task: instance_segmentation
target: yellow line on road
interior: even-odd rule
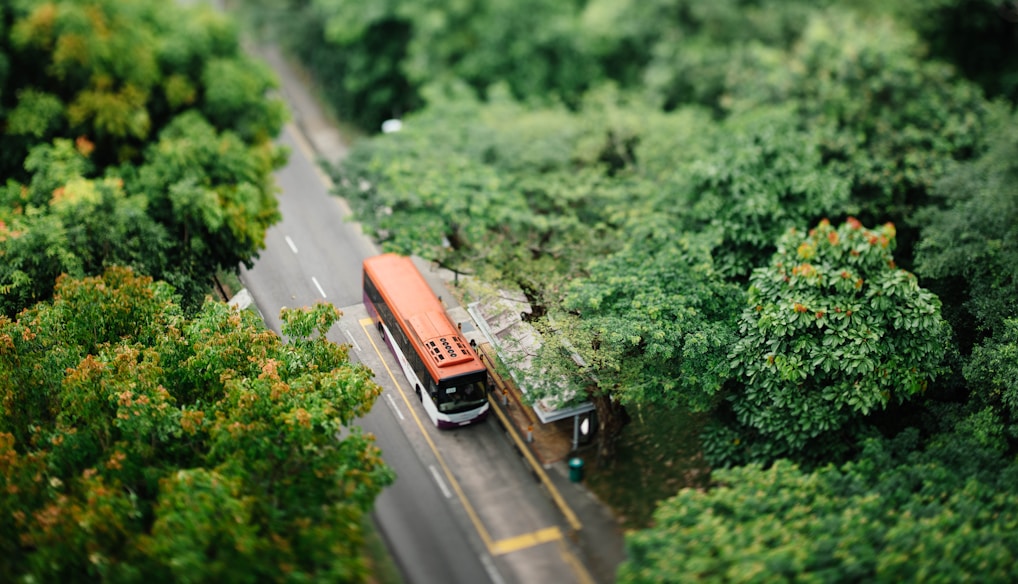
[[[493,398],[489,394],[488,399],[491,408],[502,421],[503,425],[509,432],[517,446],[529,463],[534,472],[538,475],[539,480],[547,489],[553,500],[565,517],[571,528],[575,532],[579,532],[582,528],[582,524],[545,472],[542,465],[538,462],[532,453],[528,444],[524,443],[516,431],[514,423],[507,418]]]
[[[565,539],[559,539],[560,554],[564,561],[570,565],[580,584],[595,584],[594,580],[583,564],[569,548]]]
[[[399,393],[402,398],[425,440],[435,456],[445,475],[462,504],[480,536],[486,548],[491,552],[493,543],[492,538],[481,522],[476,512],[463,492],[458,482],[453,475],[420,419],[413,404],[401,387],[396,377],[384,359],[372,335],[367,327],[373,323],[372,318],[361,319],[362,329],[368,338]]]
[[[494,555],[501,555],[525,549],[549,542],[560,540],[562,536],[561,532],[558,527],[550,527],[541,530],[494,542],[490,552]]]

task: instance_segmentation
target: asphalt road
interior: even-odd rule
[[[279,309],[327,301],[344,310],[344,317],[329,334],[330,340],[350,344],[352,358],[371,367],[384,393],[360,425],[375,436],[385,461],[395,470],[398,479],[377,499],[373,516],[408,583],[510,584],[592,582],[564,534],[568,531],[561,516],[512,447],[501,427],[491,419],[478,426],[441,432],[431,426],[385,346],[367,323],[361,297],[361,261],[379,252],[350,220],[344,201],[328,193],[328,181],[316,166],[309,148],[293,126],[287,126],[279,141],[292,150],[288,165],[276,174],[283,220],[267,232],[265,249],[250,270],[242,270],[241,278],[271,329],[280,332]]]
[[[340,200],[329,195],[317,168],[296,140],[292,127],[285,129],[280,141],[291,149],[289,164],[277,173],[276,180],[282,191],[279,198],[283,221],[269,230],[266,247],[252,269],[243,272],[242,279],[270,327],[278,333],[280,329],[279,308],[296,307],[327,301],[338,307],[355,306],[361,302],[360,274],[362,259],[378,253],[373,244],[361,235],[355,225],[347,222],[347,213]],[[405,434],[376,407],[360,426],[374,434],[387,463],[399,473],[396,483],[382,494],[376,503],[375,520],[397,558],[407,582],[488,582],[493,581],[477,555],[463,552],[473,547],[455,523],[451,513],[438,511],[446,505],[442,493],[408,443]],[[330,339],[349,344],[353,333],[345,317],[340,328],[342,337]]]

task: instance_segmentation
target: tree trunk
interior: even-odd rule
[[[614,460],[617,443],[623,428],[630,422],[630,417],[624,406],[619,403],[603,392],[599,392],[593,397],[598,423],[597,459],[599,464],[610,465]]]

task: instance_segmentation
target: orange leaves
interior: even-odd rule
[[[9,353],[14,350],[15,346],[13,337],[7,333],[0,333],[0,355]]]
[[[84,135],[80,135],[75,141],[75,148],[81,155],[88,158],[95,148],[95,144]]]
[[[24,341],[29,342],[34,340],[37,336],[29,326],[25,326],[22,330],[22,337]]]
[[[276,380],[280,379],[278,372],[278,367],[279,363],[274,359],[268,359],[262,363],[261,372],[258,376],[258,379],[263,379]]]
[[[792,271],[792,275],[802,276],[807,277],[815,275],[817,272],[815,268],[811,264],[805,263],[793,267]]]
[[[113,453],[107,460],[105,465],[107,469],[114,470],[123,470],[124,463],[127,458],[126,454],[118,450]]]
[[[312,415],[304,408],[300,407],[292,412],[292,414],[287,421],[291,426],[294,422],[301,427],[307,429],[311,428]]]
[[[808,311],[807,307],[800,303],[795,303],[793,306],[793,310],[798,313],[804,313]]]
[[[180,425],[184,432],[193,436],[200,430],[204,422],[205,412],[201,410],[189,409],[185,409],[181,414],[180,421]]]
[[[816,254],[814,246],[807,242],[803,242],[798,246],[797,253],[798,257],[804,259],[809,259],[813,258]]]
[[[18,457],[18,455],[14,447],[15,443],[14,436],[7,432],[0,432],[0,475],[6,475],[9,469],[13,467]]]

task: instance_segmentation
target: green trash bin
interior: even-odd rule
[[[571,481],[575,483],[580,482],[583,477],[583,469],[584,463],[582,459],[577,457],[575,457],[569,460],[569,476]]]

